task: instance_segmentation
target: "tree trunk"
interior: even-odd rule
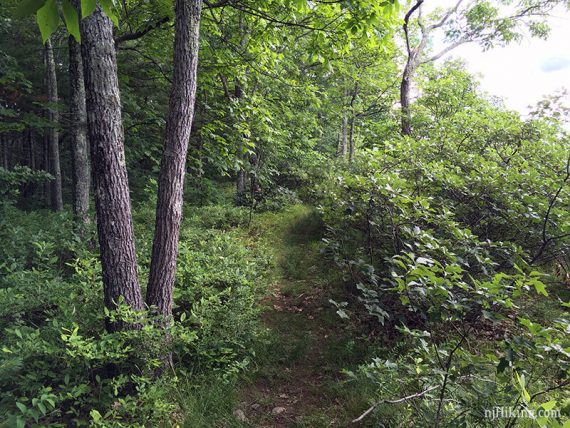
[[[156,214],[156,226],[153,244],[149,282],[147,292],[147,304],[152,307],[166,320],[172,315],[172,298],[176,269],[179,233],[182,215],[183,191],[187,152],[193,117],[196,90],[201,0],[176,0],[175,17],[174,64],[173,82],[158,181],[158,192]]]
[[[345,157],[348,151],[348,135],[347,137],[348,129],[348,119],[346,115],[343,115],[342,119],[341,136],[341,157]]]
[[[354,135],[355,121],[355,117],[353,113],[350,120],[349,143],[349,162],[353,162],[354,158],[354,148],[355,150],[354,143]]]
[[[49,106],[47,112],[48,120],[50,123],[50,127],[48,131],[48,143],[50,158],[50,167],[49,172],[55,177],[51,184],[51,206],[54,211],[59,211],[63,210],[62,190],[62,181],[60,164],[59,145],[59,135],[58,130],[59,114],[54,106],[58,101],[58,94],[56,70],[51,39],[47,39],[44,47],[46,70],[46,80],[48,100]]]
[[[136,310],[143,310],[143,301],[137,274],[137,266],[128,181],[124,151],[124,132],[122,123],[120,98],[112,23],[98,5],[93,14],[81,21],[82,53],[84,70],[89,139],[91,143],[92,173],[94,188],[98,235],[101,257],[105,306],[113,310],[122,298],[125,304]],[[133,328],[137,325],[106,322],[109,331],[127,328]]]
[[[238,204],[243,204],[245,201],[245,197],[247,189],[247,174],[243,166],[240,166],[236,178],[236,184],[237,200]],[[234,84],[234,92],[233,99],[237,100],[241,105],[243,102],[244,91],[240,81],[236,77]],[[238,155],[242,162],[245,163],[247,156],[241,153]],[[240,16],[240,29],[244,30],[243,29],[243,22]],[[243,37],[241,42],[242,48],[245,40],[245,37]],[[244,134],[241,138],[245,139],[248,137]]]
[[[243,197],[246,191],[246,171],[241,166],[237,173],[236,180],[236,188],[238,199],[239,201]]]
[[[402,135],[409,136],[412,134],[410,105],[411,103],[411,98],[410,94],[411,90],[411,84],[415,68],[415,67],[411,59],[408,59],[402,77],[400,89],[401,117],[401,131]]]
[[[0,143],[2,147],[2,167],[6,170],[10,169],[9,168],[8,161],[8,149],[7,147],[8,141],[4,134],[0,134]]]
[[[43,156],[43,171],[50,173],[50,164],[49,137],[46,132],[43,138],[43,144],[42,148]],[[45,208],[49,208],[51,205],[51,199],[52,187],[50,181],[44,181],[43,188],[43,199]]]
[[[70,90],[70,117],[71,121],[70,130],[70,140],[72,149],[74,186],[73,187],[73,205],[74,213],[79,232],[82,233],[89,220],[88,212],[89,208],[90,174],[90,168],[88,155],[87,128],[87,117],[85,101],[85,90],[83,74],[83,67],[81,55],[81,47],[75,40],[73,36],[69,36],[69,68]]]

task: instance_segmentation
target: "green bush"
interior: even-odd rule
[[[250,211],[248,207],[227,205],[213,205],[196,208],[189,210],[189,222],[193,228],[194,227],[209,229],[224,229],[235,228],[247,225],[249,219]]]
[[[196,417],[201,396],[212,382],[228,385],[255,359],[255,350],[266,333],[259,320],[258,300],[265,294],[264,277],[270,262],[260,247],[241,238],[238,232],[185,227],[181,236],[179,264],[176,282],[174,318],[166,339],[162,329],[145,314],[134,314],[124,306],[111,313],[104,308],[99,258],[86,247],[86,243],[74,236],[67,214],[25,213],[11,207],[4,207],[1,221],[12,226],[1,230],[1,237],[7,244],[0,250],[4,261],[0,269],[0,337],[2,344],[0,355],[0,419],[8,426],[48,425],[55,426],[149,426],[183,424],[186,417]],[[143,325],[142,330],[107,333],[103,327],[106,316],[130,320],[134,315]],[[159,382],[154,379],[153,367],[159,367],[164,353],[169,351],[173,353],[174,367]],[[142,206],[136,211],[136,229],[145,235],[151,211]],[[205,216],[218,209],[221,218],[226,219],[227,207],[204,211]],[[197,397],[180,396],[176,388],[180,386]],[[210,226],[210,217],[201,221],[196,211],[193,221]],[[142,263],[150,246],[139,245]],[[218,227],[234,227],[224,220]]]
[[[515,122],[515,117],[495,110],[495,118],[486,135],[482,130],[472,139],[460,136],[455,126],[481,126],[489,111],[468,113],[450,124],[440,134],[433,132],[417,140],[405,138],[386,142],[361,154],[353,165],[336,169],[319,187],[321,210],[327,229],[324,251],[338,264],[355,299],[334,303],[341,317],[355,319],[384,339],[377,343],[377,359],[352,374],[357,381],[377,384],[377,395],[370,400],[381,402],[375,416],[379,422],[405,426],[418,417],[441,426],[475,426],[485,421],[483,409],[504,405],[537,410],[540,406],[563,408],[568,398],[564,391],[570,376],[570,343],[565,332],[570,325],[556,296],[561,286],[548,286],[548,263],[569,246],[570,216],[566,202],[570,197],[569,188],[563,185],[569,146],[555,137],[557,132],[541,123]],[[547,299],[558,315],[546,320],[532,319],[519,307],[522,303]],[[392,412],[389,400],[424,392],[412,412],[408,402],[397,407],[403,411]],[[561,426],[562,419],[550,419],[547,426]],[[383,345],[395,346],[387,360]]]

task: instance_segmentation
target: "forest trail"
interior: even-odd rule
[[[235,414],[241,419],[246,418],[247,426],[262,427],[293,427],[346,426],[349,418],[363,406],[354,395],[348,393],[341,370],[358,354],[356,342],[350,338],[345,326],[339,318],[329,300],[342,291],[341,282],[331,266],[326,264],[318,250],[321,242],[322,224],[313,210],[306,206],[294,206],[284,212],[260,217],[259,224],[252,227],[253,233],[260,233],[260,237],[274,253],[276,262],[272,285],[263,316],[264,323],[271,330],[272,342],[266,359],[262,362],[253,379],[244,388],[238,409]],[[359,407],[355,410],[349,410],[354,403]]]

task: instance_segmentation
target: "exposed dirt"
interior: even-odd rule
[[[306,417],[328,406],[340,404],[329,401],[331,397],[326,397],[327,383],[337,381],[338,374],[329,373],[327,357],[324,352],[329,345],[330,339],[335,333],[322,318],[324,306],[329,305],[327,300],[323,298],[322,290],[316,289],[292,297],[282,294],[278,285],[268,303],[271,308],[263,316],[264,322],[281,338],[286,349],[283,358],[279,359],[274,373],[262,373],[251,386],[244,396],[242,409],[252,426],[267,427],[283,427],[302,426]],[[332,419],[331,425],[335,425]]]
[[[263,315],[263,321],[272,331],[273,347],[270,351],[271,358],[260,367],[253,381],[244,388],[239,407],[246,419],[247,425],[255,427],[297,427],[346,426],[346,405],[342,384],[344,378],[341,372],[344,362],[342,358],[337,358],[337,347],[342,346],[348,339],[346,328],[335,313],[335,309],[329,300],[339,286],[322,279],[329,277],[323,269],[333,269],[324,263],[318,252],[319,236],[285,228],[276,232],[272,239],[282,239],[278,255],[277,275],[272,291],[265,303],[266,309]]]

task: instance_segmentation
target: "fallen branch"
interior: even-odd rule
[[[361,421],[368,415],[378,406],[381,404],[397,404],[414,399],[419,398],[432,391],[440,387],[440,385],[436,385],[429,388],[423,391],[404,397],[394,400],[382,400],[376,403],[368,409],[356,419],[352,420],[352,423],[357,423]]]

